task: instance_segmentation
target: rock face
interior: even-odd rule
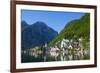
[[[21,30],[25,30],[23,29],[29,26],[25,21],[22,21],[21,24]]]
[[[21,33],[21,43],[22,47],[21,45],[22,50],[23,50],[35,47],[36,46],[40,46],[46,44],[44,43],[48,43],[55,38],[58,34],[58,32],[48,26],[43,22],[39,22],[41,21],[35,23],[31,25],[29,25],[26,29],[26,26],[24,26],[24,29]],[[23,24],[22,23],[22,28],[23,28]],[[21,22],[23,23],[25,22]]]

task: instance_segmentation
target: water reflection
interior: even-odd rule
[[[23,58],[22,62],[42,62],[55,61],[62,61],[75,60],[82,60],[90,58],[89,57],[89,53],[87,52],[90,50],[86,50],[82,51],[81,50],[79,51],[75,50],[71,50],[59,51],[51,51],[47,52],[49,51],[44,52],[40,50],[36,51],[26,51],[22,52],[22,58]]]
[[[43,48],[43,46],[41,47],[36,46],[36,47],[26,50],[25,50],[20,53],[22,53],[21,57],[22,55],[21,61],[24,62],[42,62],[57,61],[63,61],[78,60],[86,60],[90,58],[90,50],[88,42],[86,42],[84,43],[88,46],[85,47],[83,46],[81,41],[79,40],[80,41],[73,40],[75,41],[71,40],[63,39],[62,41],[58,42],[57,43],[55,46],[49,47],[46,45],[45,44]]]

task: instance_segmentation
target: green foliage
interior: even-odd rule
[[[52,46],[55,45],[56,42],[60,41],[64,38],[70,39],[74,38],[72,39],[76,38],[80,38],[81,37],[85,39],[85,40],[89,40],[90,35],[89,37],[90,33],[90,14],[89,13],[85,13],[87,14],[83,14],[85,15],[83,16],[79,19],[78,20],[74,20],[70,22],[67,24],[66,25],[64,28],[55,39],[48,44],[48,46]]]

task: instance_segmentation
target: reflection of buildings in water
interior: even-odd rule
[[[59,57],[60,53],[58,52],[50,52],[49,57],[51,57],[53,60],[58,61],[59,59]]]
[[[27,54],[30,56],[32,56],[36,58],[38,58],[42,53],[42,51],[38,49],[40,48],[36,46],[37,47],[32,48],[27,50],[26,53]]]
[[[60,51],[59,47],[58,49],[56,45],[55,47],[52,47],[50,48],[50,52],[59,52]]]
[[[27,52],[28,51],[25,50],[21,51],[21,53],[26,54]]]
[[[71,39],[72,40],[64,39],[62,41],[58,42],[55,46],[48,48],[47,44],[46,43],[41,50],[40,47],[35,47],[31,49],[27,52],[27,51],[24,51],[22,52],[26,54],[27,53],[31,56],[35,56],[33,57],[38,58],[40,56],[42,56],[45,62],[46,62],[49,57],[52,58],[53,58],[53,60],[57,61],[61,61],[76,60],[82,60],[85,58],[83,57],[89,55],[89,49],[84,49],[81,43],[82,41],[82,39],[79,39],[79,41],[75,41]]]
[[[66,54],[63,50],[60,54],[60,59],[61,61],[65,61],[66,59]]]
[[[51,53],[50,51],[50,56],[54,57],[58,57],[60,53],[58,52],[56,52],[52,51]]]
[[[29,55],[34,57],[37,58],[39,57],[37,56],[41,55],[37,52],[29,52]]]
[[[44,62],[46,62],[47,58],[46,55],[44,56],[43,57]]]
[[[68,60],[72,60],[73,59],[73,55],[71,54],[68,55]]]
[[[60,52],[50,52],[50,56],[55,58],[56,61],[60,60],[58,61],[63,61],[72,60],[73,58],[71,54],[68,55],[66,52],[67,51],[62,51]]]

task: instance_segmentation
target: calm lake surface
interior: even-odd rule
[[[22,56],[21,54],[22,58],[22,61],[21,59],[22,63],[35,62],[44,62],[57,61],[64,61],[77,60],[86,60],[90,58],[89,55],[89,50],[83,52],[83,54],[80,53],[82,52],[77,51],[73,50],[75,51],[71,50],[66,50],[62,51],[58,52],[60,51],[53,51],[55,52],[51,51],[53,52],[47,51],[44,52],[40,51],[35,52],[31,51],[31,52],[26,51],[22,52]]]

